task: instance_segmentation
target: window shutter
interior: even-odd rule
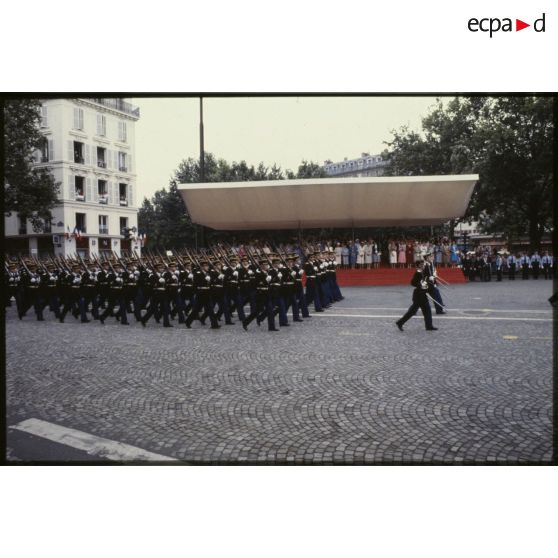
[[[124,122],[122,123],[123,129],[123,134],[122,139],[125,143],[127,140],[127,126],[126,122]]]
[[[75,177],[73,174],[69,174],[68,182],[69,186],[68,191],[68,199],[71,200],[75,200]]]
[[[54,149],[54,141],[51,139],[49,139],[48,142],[48,151],[49,161],[51,161],[55,160]]]
[[[133,206],[134,204],[133,192],[133,188],[132,184],[129,184],[128,187],[128,204],[129,206]]]
[[[132,167],[132,158],[130,154],[128,156],[127,167],[128,165],[128,172],[131,173],[133,172]]]
[[[86,180],[86,201],[89,202],[93,201],[91,178],[87,177]]]
[[[98,180],[93,179],[92,182],[92,194],[91,201],[96,202],[98,202],[99,197],[98,194],[99,189],[98,188]]]
[[[110,181],[108,183],[108,202],[110,205],[114,205],[114,198],[113,183],[114,182]]]
[[[74,159],[73,141],[69,140],[68,143],[68,157],[69,161],[73,162],[74,160]]]
[[[118,121],[118,140],[121,140],[122,138],[122,122],[120,121]]]
[[[48,121],[47,106],[43,105],[42,104],[41,111],[42,120],[41,125],[43,127],[48,127]]]
[[[104,115],[102,115],[102,135],[105,136],[106,136],[106,116]]]
[[[91,164],[90,153],[90,146],[87,144],[85,144],[85,150],[84,148],[85,154],[85,163],[86,165],[90,165]]]
[[[97,132],[96,130],[97,135],[102,135],[102,115],[97,113],[96,117],[97,119]]]
[[[84,130],[84,113],[83,109],[79,109],[79,128],[80,130]]]
[[[74,123],[73,128],[75,129],[79,129],[79,110],[78,108],[74,108]]]

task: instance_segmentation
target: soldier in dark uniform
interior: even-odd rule
[[[217,319],[219,319],[221,315],[224,315],[226,325],[232,325],[235,323],[231,321],[230,304],[225,299],[225,275],[223,272],[223,265],[220,260],[215,259],[212,264],[212,268],[210,271],[211,280],[210,285],[210,290],[211,308],[214,309],[217,304]],[[201,319],[203,320],[208,316],[205,312]]]
[[[285,303],[283,296],[283,285],[285,278],[285,269],[280,267],[281,260],[278,256],[274,255],[271,258],[272,267],[269,272],[272,278],[270,286],[271,295],[275,312],[279,314],[279,325],[283,327],[287,327],[289,326]]]
[[[296,273],[295,282],[295,295],[300,310],[303,318],[310,318],[308,307],[306,301],[306,297],[304,292],[303,281],[304,271],[300,264],[299,258],[297,255],[293,255],[294,260],[293,265],[293,269]]]
[[[306,302],[308,307],[313,301],[315,312],[322,312],[324,311],[322,307],[319,292],[318,268],[313,254],[309,254],[307,262],[304,265],[304,272],[306,276]]]
[[[119,319],[122,325],[129,325],[127,317],[126,299],[124,289],[124,279],[123,275],[124,271],[123,267],[118,262],[107,276],[107,281],[109,289],[109,294],[106,308],[103,313],[99,315],[99,319],[102,324],[104,324],[104,320],[110,315]],[[119,309],[115,316],[114,308],[118,306]]]
[[[285,312],[288,313],[290,307],[292,307],[293,321],[296,322],[302,322],[295,290],[295,281],[297,276],[297,272],[294,268],[294,261],[297,256],[287,256],[285,261],[286,265],[282,270],[283,275],[281,291],[282,297],[285,302]]]
[[[260,267],[255,271],[256,306],[253,311],[242,322],[244,330],[247,330],[248,325],[256,318],[258,325],[267,317],[268,325],[268,331],[279,331],[275,326],[274,312],[273,307],[272,296],[270,290],[270,285],[273,279],[268,260],[262,258],[259,263]]]
[[[200,263],[201,268],[194,271],[193,278],[195,293],[195,301],[192,309],[186,320],[186,326],[189,330],[194,319],[199,319],[199,312],[203,309],[205,313],[209,316],[211,324],[211,329],[216,329],[220,328],[215,315],[211,306],[211,276],[209,272],[209,262],[203,259]]]
[[[244,306],[246,302],[250,302],[250,310],[252,314],[255,310],[255,298],[254,275],[254,270],[251,266],[247,257],[242,257],[240,261],[241,264],[238,270],[239,294],[237,301],[237,312],[240,320],[245,320]]]
[[[224,275],[224,305],[229,309],[229,313],[232,317],[232,314],[236,309],[238,294],[238,272],[237,268],[238,260],[235,256],[228,258],[228,266],[226,263],[223,265],[222,272]],[[220,319],[221,314],[219,313],[217,317]]]
[[[76,265],[73,266],[71,271],[67,271],[61,279],[61,288],[63,301],[63,305],[59,319],[60,323],[63,323],[66,315],[70,311],[77,320],[79,313],[79,306],[81,282],[80,266]]]
[[[168,274],[165,279],[165,266],[161,263],[155,264],[155,269],[151,274],[148,281],[152,294],[146,313],[141,320],[141,324],[145,327],[148,320],[154,315],[157,322],[162,314],[164,327],[174,327],[170,323],[170,315],[167,287]]]
[[[428,271],[425,271],[424,263],[420,261],[416,263],[416,270],[410,283],[414,288],[412,299],[412,304],[402,318],[395,322],[398,328],[403,332],[403,326],[411,317],[415,315],[420,307],[423,314],[426,330],[430,331],[437,330],[433,325],[431,311],[427,295],[429,287],[429,278]]]

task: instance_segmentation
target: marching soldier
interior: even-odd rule
[[[105,310],[99,317],[101,324],[104,324],[104,320],[110,315],[115,317],[123,325],[129,325],[127,314],[125,290],[124,291],[125,286],[124,269],[118,262],[108,275],[107,280],[109,291],[107,305]],[[114,309],[117,305],[119,309],[115,315],[114,313]],[[128,274],[126,276],[126,281],[130,280]]]
[[[268,331],[279,331],[275,326],[274,312],[273,307],[272,296],[270,290],[270,285],[273,280],[273,274],[270,272],[268,260],[262,258],[259,263],[260,267],[255,274],[256,304],[254,309],[246,318],[242,320],[242,325],[245,331],[250,323],[256,318],[258,326],[267,317],[268,325]]]
[[[170,279],[168,275],[165,278],[165,266],[161,263],[157,263],[154,270],[150,275],[148,281],[152,293],[146,313],[140,321],[144,328],[153,315],[158,323],[162,314],[163,319],[163,326],[168,328],[173,327],[170,323],[169,314],[170,314],[167,287],[167,283]]]
[[[434,327],[432,321],[432,316],[430,306],[428,300],[428,294],[430,278],[429,272],[426,268],[425,263],[420,261],[416,263],[416,270],[410,283],[414,288],[412,299],[412,304],[402,318],[395,322],[400,331],[403,331],[403,326],[411,317],[415,315],[420,307],[423,314],[426,330],[431,331],[439,329]]]
[[[220,329],[216,317],[211,306],[211,276],[209,272],[209,262],[205,260],[200,261],[201,269],[194,270],[193,279],[195,294],[195,301],[192,309],[185,322],[187,328],[191,330],[191,325],[194,319],[199,319],[199,313],[202,308],[205,314],[209,316],[211,324],[211,329]]]
[[[306,301],[306,297],[304,291],[303,282],[304,270],[301,268],[299,256],[293,254],[293,264],[292,269],[296,272],[295,281],[295,295],[297,303],[302,315],[302,318],[310,318]]]
[[[285,302],[285,310],[287,314],[290,307],[292,307],[293,321],[296,322],[300,322],[304,321],[300,317],[300,311],[296,294],[295,280],[297,276],[297,272],[294,268],[294,261],[296,260],[296,256],[287,256],[285,260],[286,265],[283,269],[282,288],[282,297]]]
[[[316,263],[314,254],[308,254],[308,259],[304,266],[304,272],[306,276],[306,303],[308,307],[313,301],[315,312],[324,312],[320,299],[319,288],[318,267]]]
[[[279,325],[282,327],[289,327],[288,318],[286,312],[285,302],[283,296],[283,288],[286,273],[284,269],[280,267],[280,260],[278,256],[272,255],[271,261],[272,265],[270,272],[269,272],[272,278],[270,285],[271,294],[273,305],[276,309],[275,313],[279,315]]]
[[[432,260],[432,253],[426,253],[423,269],[425,276],[428,277],[428,293],[434,303],[436,314],[445,314],[443,301],[437,285],[436,277],[437,273]]]

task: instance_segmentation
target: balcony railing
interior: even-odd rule
[[[99,203],[102,204],[108,204],[108,194],[99,194]]]
[[[126,199],[120,199],[120,205],[123,206],[128,206],[128,200]]]
[[[87,233],[85,225],[76,225],[76,229],[79,231],[80,235],[83,234]]]
[[[49,161],[49,160],[48,156],[42,156],[41,159],[41,163],[45,163]]]
[[[85,202],[85,195],[77,192],[75,194],[75,199],[76,201]]]
[[[140,109],[125,101],[121,99],[115,98],[94,98],[89,100],[107,107],[129,114],[138,118],[140,117]]]
[[[74,162],[80,164],[84,164],[84,158],[80,156],[76,155],[74,158]]]
[[[109,234],[108,231],[108,226],[99,225],[99,234]]]
[[[120,172],[128,172],[128,170],[126,166],[120,166],[119,169]]]
[[[106,162],[101,160],[100,159],[97,163],[98,167],[102,168],[106,168]]]

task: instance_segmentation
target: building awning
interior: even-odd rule
[[[479,176],[471,175],[341,178],[309,179],[243,182],[180,184],[178,187],[193,222],[218,230],[233,230],[364,227],[437,225],[464,215]]]

